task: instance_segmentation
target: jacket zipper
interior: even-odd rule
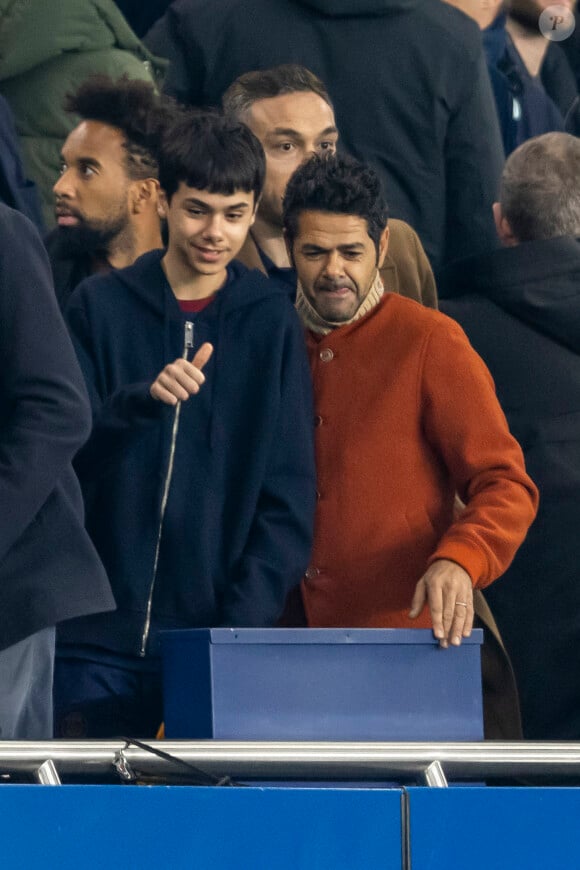
[[[152,577],[147,604],[146,615],[141,642],[140,656],[145,657],[150,632],[153,597],[157,574],[164,520],[173,472],[176,443],[179,427],[181,407],[181,401],[178,402],[175,408],[168,462],[163,487],[156,544]],[[188,358],[189,350],[193,348],[194,323],[186,320],[184,330],[184,347],[182,355],[183,360]]]

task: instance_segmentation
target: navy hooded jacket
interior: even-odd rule
[[[157,629],[224,625],[267,626],[275,623],[289,589],[298,583],[308,562],[311,544],[315,489],[311,384],[301,326],[286,289],[235,262],[228,268],[228,281],[202,313],[184,315],[161,269],[162,251],[152,251],[126,269],[85,280],[71,298],[66,315],[91,398],[94,432],[76,461],[85,499],[87,526],[109,574],[118,608],[114,614],[69,623],[60,640],[99,646],[115,652],[138,655],[155,654]],[[175,408],[150,398],[150,385],[165,366],[183,355],[185,321],[194,322],[194,346],[189,359],[206,340],[212,343],[215,351],[204,369],[206,380],[200,392],[181,404],[171,481],[163,522],[160,526],[161,504],[168,469]],[[159,533],[158,567],[154,568]],[[147,629],[149,605],[152,619]]]

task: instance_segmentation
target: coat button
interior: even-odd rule
[[[314,567],[310,567],[306,570],[305,575],[307,579],[313,579],[319,575],[320,574],[320,570],[318,568]]]
[[[314,425],[317,427],[321,425],[323,421],[323,419],[321,416],[317,415],[314,419]]]
[[[329,362],[334,358],[334,354],[331,348],[324,348],[319,354],[321,361],[325,362]]]

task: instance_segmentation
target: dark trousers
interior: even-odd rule
[[[159,664],[152,663],[140,670],[128,657],[106,655],[105,659],[99,661],[97,657],[84,658],[77,655],[58,652],[55,664],[54,689],[54,720],[56,737],[72,739],[103,739],[119,737],[154,738],[163,719],[161,673]]]

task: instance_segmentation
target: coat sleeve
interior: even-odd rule
[[[86,301],[86,282],[82,282],[73,294],[65,312],[65,317],[88,392],[92,414],[92,429],[90,437],[76,457],[75,466],[82,478],[86,472],[93,475],[103,461],[107,461],[117,452],[123,450],[134,437],[136,427],[149,425],[160,420],[167,407],[152,398],[149,391],[151,383],[147,381],[127,384],[109,393],[105,380],[104,367],[101,363],[101,345],[98,328],[93,325]]]
[[[0,561],[30,525],[90,432],[90,411],[85,388],[73,348],[57,304],[51,281],[49,263],[40,238],[30,222],[20,214],[6,209],[1,214],[0,247],[0,402],[3,408],[0,426]]]
[[[446,207],[445,247],[442,265],[453,260],[492,249],[498,246],[492,215],[492,205],[498,194],[498,187],[504,160],[504,152],[494,98],[482,48],[478,45],[478,56],[470,74],[464,72],[465,90],[449,121],[445,151]]]
[[[222,624],[232,626],[269,626],[274,624],[282,612],[288,591],[298,584],[308,564],[312,544],[315,498],[314,438],[312,386],[302,327],[294,311],[290,310],[291,318],[286,340],[281,378],[277,425],[272,440],[268,465],[248,541],[233,582],[229,586],[223,602]]]
[[[473,349],[459,326],[446,318],[434,328],[426,345],[420,398],[424,411],[423,423],[428,440],[441,457],[455,484],[458,495],[466,506],[442,537],[429,563],[439,559],[449,559],[461,565],[471,576],[474,586],[484,587],[506,571],[537,512],[539,492],[525,471],[524,459],[520,446],[510,433],[507,422],[497,399],[491,375],[483,362]]]

